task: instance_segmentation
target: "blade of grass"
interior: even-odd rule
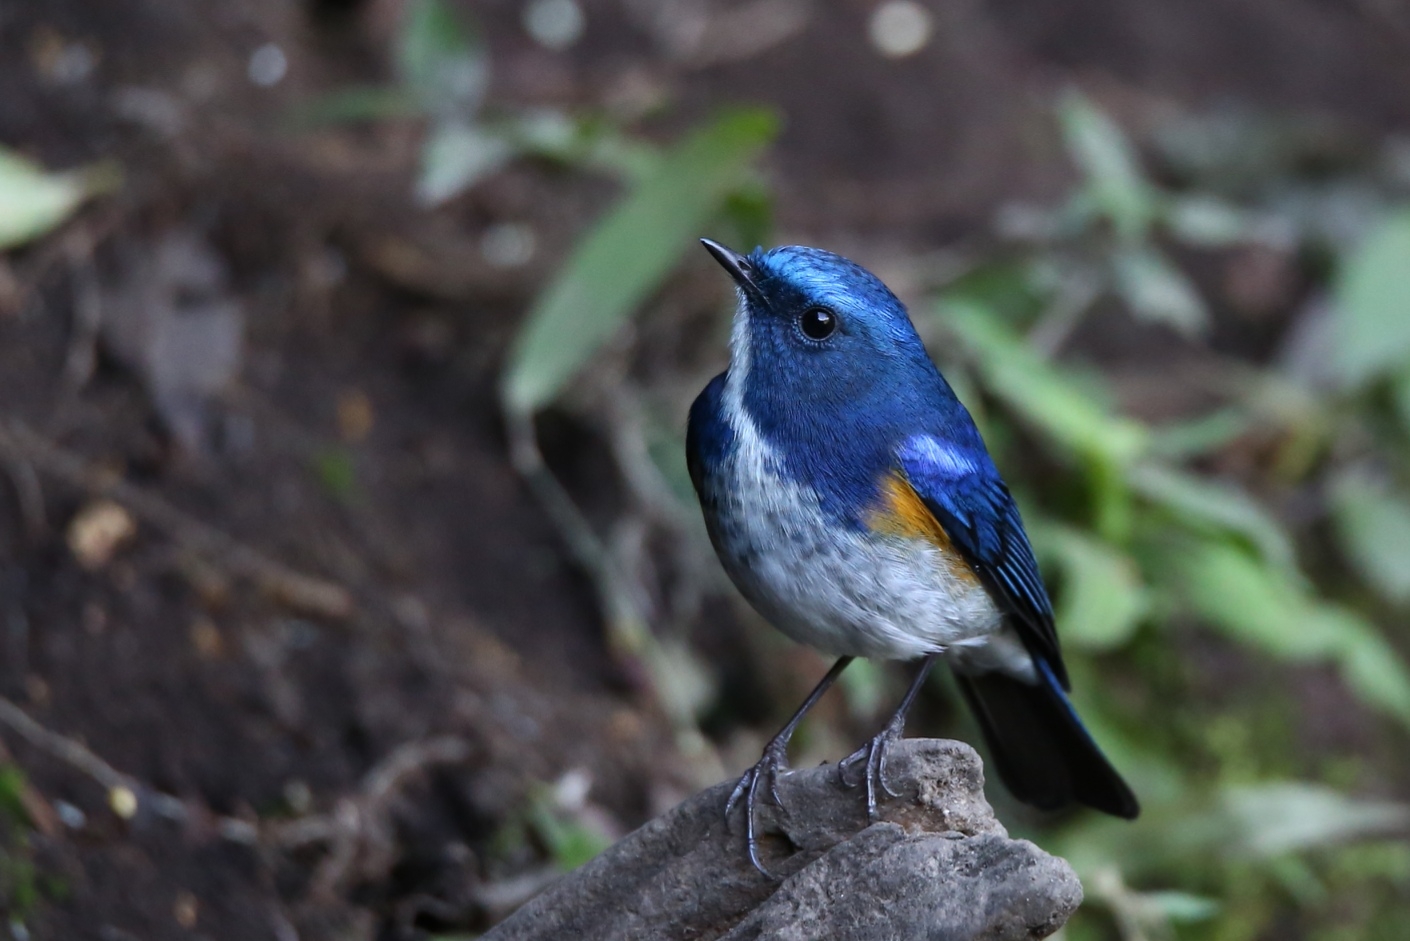
[[[583,238],[559,274],[536,301],[512,347],[500,389],[507,411],[527,415],[549,403],[658,286],[711,218],[719,212],[725,196],[745,182],[749,168],[776,132],[777,121],[769,111],[733,110],[693,134],[667,153],[655,171],[643,179],[607,217]]]

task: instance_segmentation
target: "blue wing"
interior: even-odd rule
[[[944,442],[932,435],[917,435],[905,440],[897,455],[902,473],[930,512],[940,524],[951,543],[1008,613],[1030,653],[1041,658],[1049,665],[1064,690],[1070,687],[1061,658],[1052,609],[1016,505],[988,455],[982,448]]]

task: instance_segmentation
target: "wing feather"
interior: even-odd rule
[[[898,452],[899,470],[946,534],[948,540],[1012,616],[1012,622],[1031,653],[1047,662],[1065,690],[1069,685],[1061,657],[1052,608],[1015,501],[984,450],[945,444],[930,434],[909,438]]]

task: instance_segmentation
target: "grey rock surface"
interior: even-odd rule
[[[761,801],[761,857],[781,881],[767,880],[752,868],[745,853],[741,808],[726,825],[723,809],[733,781],[703,791],[631,834],[586,865],[548,888],[483,938],[487,941],[537,941],[541,939],[779,939],[783,941],[825,938],[843,941],[929,939],[936,941],[1013,941],[1045,937],[1058,929],[1082,901],[1081,885],[1068,865],[1026,841],[1010,839],[984,798],[982,766],[974,750],[958,742],[911,739],[893,745],[887,760],[887,783],[902,796],[881,805],[882,822],[867,826],[863,791],[842,785],[835,765],[791,772],[778,781],[782,807]]]

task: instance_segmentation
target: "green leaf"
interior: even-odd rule
[[[287,120],[296,129],[315,127],[320,125],[365,122],[408,117],[419,113],[418,103],[402,89],[373,86],[358,86],[338,90],[296,106],[287,116]]]
[[[574,870],[592,859],[609,846],[610,842],[601,834],[577,821],[560,816],[554,812],[546,810],[531,816],[532,823],[546,845],[556,865],[565,872]]]
[[[362,495],[353,458],[347,450],[339,447],[329,447],[316,454],[313,461],[314,469],[321,485],[328,494],[342,503],[349,504],[359,502]]]
[[[653,144],[626,136],[611,122],[595,118],[578,118],[554,109],[534,109],[494,122],[489,125],[521,152],[569,164],[588,166],[615,176],[635,181],[645,177],[659,165],[660,152]]]
[[[1392,387],[1392,401],[1401,423],[1405,429],[1410,430],[1410,364],[1395,377]]]
[[[1212,540],[1184,545],[1173,560],[1182,579],[1183,597],[1202,618],[1239,640],[1286,659],[1303,660],[1331,657],[1342,644],[1342,639],[1323,631],[1299,586],[1231,543]]]
[[[14,248],[42,236],[62,224],[88,198],[114,188],[120,180],[115,166],[106,163],[68,172],[48,173],[41,167],[6,148],[0,146],[0,250]]]
[[[30,822],[23,796],[26,780],[23,770],[16,765],[8,764],[0,764],[0,817],[15,821]]]
[[[684,429],[679,422],[669,422],[662,418],[647,421],[645,429],[648,453],[654,466],[680,506],[688,510],[687,515],[690,520],[697,521],[701,516],[694,510],[698,499],[691,480],[685,453]]]
[[[1366,581],[1389,601],[1399,604],[1410,602],[1410,503],[1363,471],[1349,470],[1339,475],[1330,486],[1330,501],[1335,530],[1343,552]]]
[[[713,701],[717,692],[716,684],[710,672],[695,649],[676,638],[662,637],[643,657],[659,697],[671,700],[670,714],[696,717]]]
[[[448,120],[435,125],[424,145],[421,155],[421,168],[416,189],[417,200],[423,205],[434,206],[452,198],[504,165],[512,157],[513,148],[503,138],[489,133],[480,126],[457,120]]]
[[[1230,544],[1210,541],[1185,544],[1164,562],[1176,572],[1184,600],[1203,619],[1235,639],[1281,658],[1298,662],[1329,661],[1337,664],[1349,689],[1366,704],[1410,726],[1410,675],[1401,659],[1372,626],[1345,608],[1318,602],[1284,571],[1270,567]]]
[[[622,201],[581,240],[563,268],[535,302],[510,351],[500,390],[509,411],[526,415],[549,403],[658,286],[719,210],[725,197],[744,182],[749,167],[776,134],[777,120],[767,110],[732,110],[679,143]]]
[[[1036,549],[1042,557],[1056,563],[1061,575],[1056,602],[1056,615],[1064,641],[1076,647],[1096,651],[1110,650],[1124,644],[1132,635],[1149,608],[1149,598],[1135,562],[1124,553],[1076,528],[1033,520],[1028,527]]]
[[[1144,449],[1147,439],[1146,429],[1138,423],[1113,414],[1068,375],[1055,368],[987,308],[967,300],[947,299],[938,304],[937,313],[943,325],[957,335],[975,360],[987,387],[1020,415],[1063,446],[1119,467],[1130,464]]]
[[[1221,798],[1222,810],[1227,822],[1230,850],[1239,855],[1267,857],[1336,845],[1353,840],[1403,831],[1410,823],[1410,807],[1399,803],[1355,800],[1323,786],[1298,782],[1276,782],[1228,789]]]
[[[1194,863],[1199,871],[1208,871],[1216,860],[1266,859],[1403,833],[1410,822],[1410,807],[1399,803],[1359,800],[1313,782],[1277,781],[1223,787],[1211,796],[1185,784],[1174,801],[1154,802],[1137,822],[1124,823],[1105,817],[1091,817],[1044,841],[1044,848],[1069,860],[1086,884],[1100,879],[1103,872],[1115,871],[1147,880]]]
[[[1172,234],[1183,242],[1200,247],[1224,247],[1242,242],[1249,238],[1253,227],[1251,221],[1240,210],[1217,198],[1205,193],[1175,198],[1167,207],[1165,217]]]
[[[410,0],[404,11],[401,29],[397,39],[397,66],[402,80],[426,111],[432,114],[470,116],[478,109],[489,83],[489,64],[487,50],[476,34],[468,29],[445,0]]]
[[[760,181],[751,184],[747,183],[727,196],[724,206],[724,216],[738,234],[738,243],[746,252],[749,247],[762,245],[768,242],[773,223],[773,203],[770,189]]]
[[[1143,177],[1133,148],[1121,129],[1086,97],[1074,91],[1063,96],[1059,106],[1058,116],[1069,153],[1087,177],[1087,196],[1099,211],[1110,220],[1118,233],[1126,239],[1139,239],[1146,234],[1156,212],[1156,193]]]
[[[1062,294],[1064,286],[1077,275],[1072,274],[1071,267],[1040,256],[1030,261],[1008,258],[983,260],[951,281],[945,289],[945,296],[949,302],[962,302],[980,307],[1006,323],[1019,324],[1031,322],[1049,303],[1049,298]]]
[[[1206,455],[1220,450],[1248,431],[1253,423],[1251,417],[1241,408],[1225,407],[1195,418],[1152,427],[1151,453],[1162,458],[1182,460]]]
[[[1345,385],[1355,386],[1410,362],[1410,210],[1402,210],[1389,217],[1371,232],[1344,262],[1334,285],[1334,344],[1332,364]]]
[[[1285,529],[1253,499],[1233,485],[1207,479],[1167,466],[1151,462],[1135,466],[1128,477],[1133,490],[1144,497],[1169,509],[1182,523],[1234,533],[1248,540],[1265,559],[1288,572],[1296,571],[1291,539]]]
[[[527,821],[542,840],[557,866],[564,871],[571,871],[591,860],[611,844],[610,838],[571,809],[561,806],[553,787],[541,786],[530,789],[528,807],[524,810]]]
[[[1329,629],[1339,631],[1347,640],[1340,657],[1343,677],[1351,689],[1365,702],[1400,719],[1402,723],[1410,725],[1410,680],[1403,661],[1394,648],[1367,623],[1346,611],[1333,609],[1324,613]]]
[[[1118,249],[1112,260],[1115,285],[1121,296],[1136,317],[1145,321],[1165,324],[1185,334],[1195,334],[1208,326],[1208,311],[1202,299],[1188,279],[1159,252],[1143,245]]]
[[[1207,897],[1172,890],[1138,893],[1134,896],[1142,904],[1148,906],[1163,919],[1173,923],[1194,923],[1208,920],[1218,914],[1222,906],[1218,901]]]

